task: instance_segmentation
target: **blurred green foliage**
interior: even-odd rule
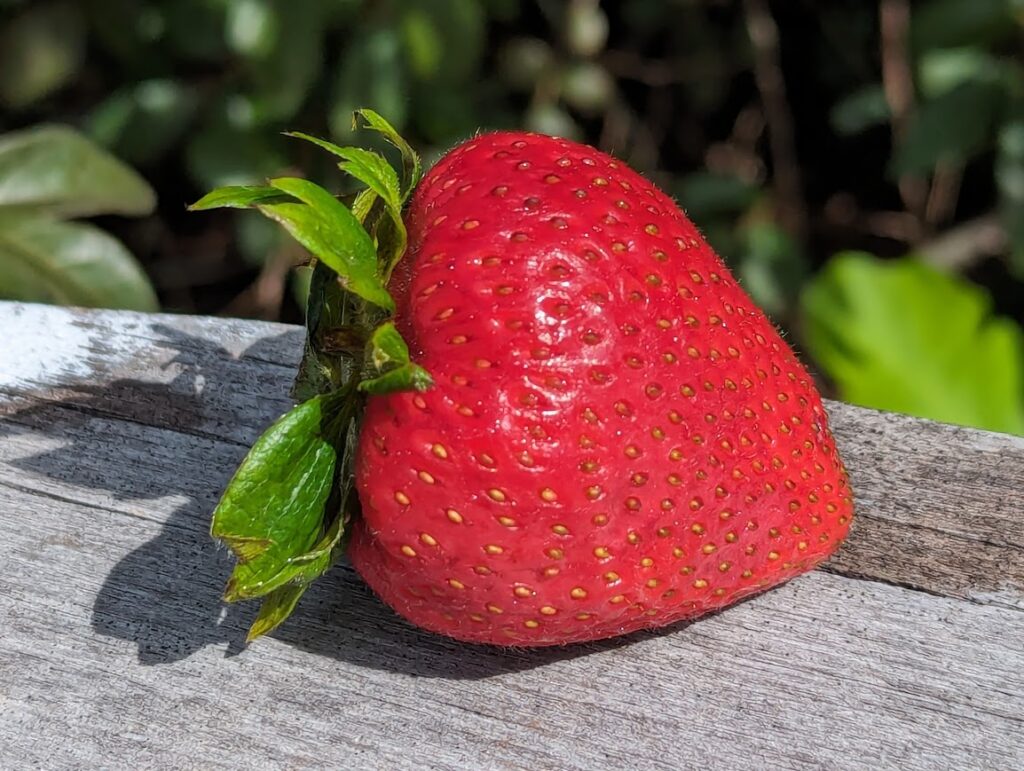
[[[833,258],[822,272],[807,285],[802,298],[805,315],[804,338],[809,351],[830,374],[846,398],[854,403],[1024,435],[1024,333],[1008,319],[992,317],[990,300],[983,290],[957,277],[941,272],[908,258],[882,262],[865,253],[842,253]]]
[[[619,155],[676,196],[757,300],[812,356],[835,395],[871,405],[1021,432],[1020,320],[1024,315],[1024,61],[1020,49],[1024,4],[1019,0],[881,0],[877,3],[750,0],[630,0],[629,4],[586,0],[0,0],[0,132],[53,122],[71,125],[143,174],[160,196],[156,211],[136,221],[102,220],[140,259],[165,308],[297,320],[309,271],[290,271],[304,253],[266,221],[230,213],[188,219],[182,206],[216,185],[254,183],[297,171],[332,186],[344,183],[320,152],[281,133],[293,129],[350,144],[352,110],[367,105],[384,115],[432,161],[453,143],[481,129],[520,127],[579,139]],[[14,218],[0,175],[0,243],[19,243],[20,262],[0,261],[0,295],[153,308],[153,294],[122,245],[73,216],[147,212],[149,195],[109,193],[98,176],[65,198],[94,200],[87,210],[50,209]],[[88,253],[116,255],[122,280],[106,294],[80,294],[90,280]],[[38,262],[26,291],[27,252]],[[0,174],[33,175],[10,164]],[[952,372],[958,360],[973,376]],[[853,249],[878,257],[840,255]]]
[[[0,298],[100,307],[157,310],[157,299],[150,283],[136,260],[118,240],[91,224],[69,221],[69,218],[111,213],[135,216],[149,214],[156,203],[150,186],[128,167],[68,127],[54,126],[13,132],[0,138]]]

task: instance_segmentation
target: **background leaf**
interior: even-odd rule
[[[71,2],[37,2],[28,7],[0,32],[0,103],[11,108],[20,108],[41,99],[71,80],[82,63],[85,51],[86,27],[80,8]]]
[[[992,141],[996,118],[1004,94],[998,84],[980,80],[972,80],[960,84],[921,106],[910,125],[906,136],[892,159],[891,168],[894,174],[929,172],[941,162],[961,163],[971,158]]]
[[[883,262],[861,252],[838,255],[810,284],[803,295],[804,331],[809,351],[834,379],[842,398],[862,405],[1024,435],[1024,335],[1009,319],[992,316],[989,298],[983,290],[910,259]]]
[[[7,134],[0,138],[0,208],[17,207],[22,211],[35,211],[61,217],[88,216],[103,213],[137,215],[148,214],[155,207],[155,196],[149,185],[134,171],[70,128],[61,126],[45,126]]]
[[[0,220],[0,277],[0,299],[52,303],[79,306],[155,311],[158,307],[155,294],[146,276],[134,258],[121,243],[101,230],[85,223],[63,222],[44,217],[6,217]]]

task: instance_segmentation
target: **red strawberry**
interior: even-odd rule
[[[649,182],[607,155],[567,141],[529,134],[497,133],[474,138],[446,155],[419,186],[408,213],[410,247],[394,281],[399,325],[417,362],[433,374],[434,388],[370,398],[363,430],[356,477],[364,517],[354,525],[349,553],[356,568],[384,601],[418,626],[464,640],[533,647],[596,639],[664,625],[713,611],[811,569],[835,550],[847,532],[852,514],[851,494],[817,393],[803,366],[675,204]]]

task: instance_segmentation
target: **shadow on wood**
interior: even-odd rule
[[[134,642],[143,665],[159,665],[180,661],[208,645],[224,645],[229,656],[243,652],[245,632],[255,612],[255,604],[224,605],[220,595],[233,561],[229,554],[208,536],[210,505],[196,496],[197,488],[223,490],[235,467],[211,462],[201,467],[206,479],[186,478],[175,468],[147,467],[143,481],[128,479],[124,470],[138,461],[138,447],[132,453],[83,425],[100,417],[163,429],[173,425],[175,439],[222,441],[218,436],[206,436],[203,427],[211,421],[208,390],[232,385],[210,380],[224,373],[223,360],[236,358],[223,348],[168,327],[155,328],[178,353],[171,362],[181,370],[167,383],[119,378],[103,385],[71,383],[55,384],[72,394],[63,399],[41,402],[8,416],[0,432],[25,428],[71,442],[56,449],[14,461],[14,466],[40,475],[59,476],[64,483],[106,492],[117,500],[153,500],[173,495],[188,500],[171,512],[157,535],[117,561],[96,594],[91,623],[97,633]],[[518,671],[617,647],[659,633],[645,633],[591,645],[533,650],[520,650],[468,645],[415,629],[381,603],[348,565],[340,565],[308,591],[294,615],[272,636],[290,646],[362,666],[400,672],[412,676],[477,679]],[[88,436],[107,443],[106,452],[115,454],[100,468],[80,462],[83,456],[97,449],[74,438]],[[282,345],[279,338],[266,338],[247,349],[242,356],[261,361],[261,349]],[[228,445],[237,463],[247,450],[243,445]],[[278,416],[270,411],[259,417],[265,425]]]

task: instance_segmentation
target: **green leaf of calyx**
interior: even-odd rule
[[[353,128],[357,128],[360,117],[366,122],[367,127],[380,133],[390,143],[399,150],[402,156],[405,173],[405,185],[402,195],[402,202],[406,201],[418,184],[422,176],[422,164],[419,156],[408,143],[394,128],[387,120],[370,108],[363,108],[355,111],[353,119]]]
[[[359,334],[359,347],[342,345],[339,339],[339,330],[347,333],[356,328],[365,329],[366,323],[361,318],[366,315],[366,308],[359,309],[359,298],[342,288],[336,273],[322,262],[316,261],[312,270],[306,309],[307,336],[304,354],[292,390],[293,399],[303,400],[318,394],[337,390],[354,377],[362,364],[365,341],[369,336],[368,331]]]
[[[272,186],[299,199],[302,203],[282,203],[260,204],[258,210],[282,224],[296,240],[337,273],[348,290],[388,312],[394,312],[394,303],[378,272],[377,253],[373,241],[351,211],[324,189],[308,180],[296,178],[277,178],[269,181]]]
[[[426,391],[434,382],[427,371],[410,360],[408,346],[392,322],[386,322],[377,328],[371,337],[367,352],[368,368],[380,374],[360,382],[358,390],[375,395],[379,395],[406,390]]]
[[[309,583],[286,585],[272,591],[263,599],[258,613],[247,634],[246,642],[250,642],[274,630],[290,616],[309,585]]]
[[[294,198],[273,187],[263,186],[227,186],[213,190],[188,207],[189,211],[201,211],[219,208],[251,208],[260,204],[269,203],[277,203],[294,200]]]
[[[313,398],[295,407],[275,422],[256,442],[234,475],[214,513],[210,534],[227,544],[238,560],[224,595],[230,601],[263,596],[287,584],[313,580],[308,564],[296,561],[316,546],[330,525],[333,516],[330,505],[338,471],[338,447],[344,439],[353,415],[347,401],[339,394]]]
[[[407,231],[402,216],[403,199],[397,174],[390,164],[378,153],[355,147],[341,147],[333,143],[299,132],[291,132],[287,135],[308,141],[343,159],[338,168],[364,183],[373,194],[383,202],[390,221],[387,227],[366,228],[376,234],[379,259],[385,281],[389,278],[394,266],[404,254],[407,244]],[[368,226],[367,217],[374,202],[368,195],[357,199],[352,208],[353,213],[360,222]]]
[[[362,148],[352,147],[341,147],[328,141],[300,132],[287,132],[286,135],[308,141],[343,159],[339,166],[344,171],[365,184],[390,205],[397,209],[401,207],[401,195],[398,177],[391,165],[379,154]]]

